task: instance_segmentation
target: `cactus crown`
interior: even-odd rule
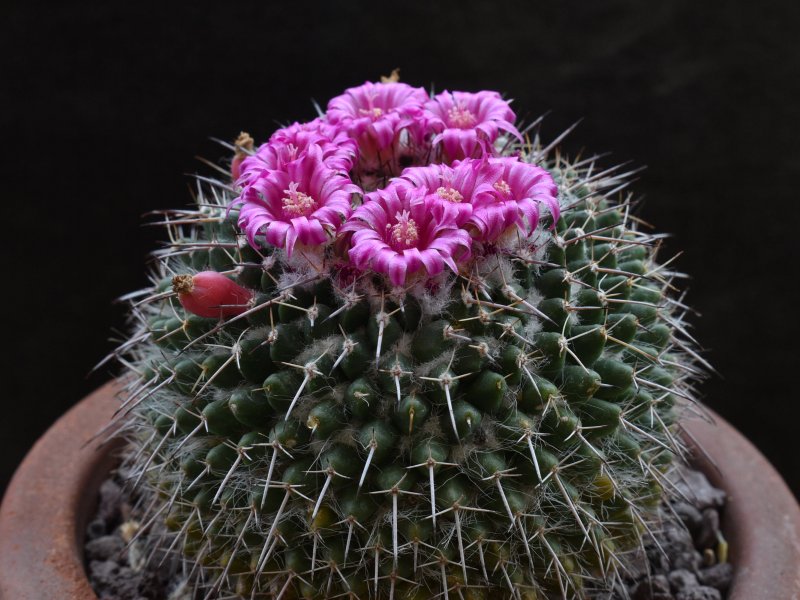
[[[231,181],[198,177],[195,207],[161,213],[170,241],[156,253],[152,287],[130,297],[133,334],[116,353],[128,370],[127,389],[119,423],[130,444],[128,466],[151,500],[152,524],[164,523],[155,552],[180,552],[208,597],[279,598],[490,598],[586,597],[590,590],[614,586],[630,552],[650,528],[672,458],[683,453],[674,426],[702,364],[684,324],[685,306],[673,296],[675,273],[655,260],[661,236],[640,231],[618,169],[599,170],[592,158],[571,162],[539,141],[538,122],[520,134],[509,105],[494,92],[446,93],[430,98],[424,91],[392,81],[349,89],[318,120],[281,129],[257,151],[248,135],[236,140]]]

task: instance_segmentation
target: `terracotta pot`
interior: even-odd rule
[[[15,474],[0,506],[0,600],[49,600],[96,599],[84,572],[82,547],[85,527],[95,507],[98,488],[114,465],[116,446],[106,446],[100,449],[86,441],[106,424],[118,404],[113,397],[117,389],[112,382],[101,388],[78,404],[53,425],[31,450]],[[707,457],[698,452],[697,464],[715,485],[726,490],[729,498],[723,522],[723,531],[731,546],[731,559],[737,569],[728,600],[797,600],[800,596],[800,507],[776,471],[750,443],[720,417],[715,425],[696,422],[686,423],[690,443],[702,445]]]

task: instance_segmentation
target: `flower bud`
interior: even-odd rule
[[[172,279],[173,290],[178,296],[181,305],[188,311],[196,315],[208,318],[236,316],[244,312],[249,308],[253,293],[249,290],[239,285],[227,277],[215,271],[204,271],[191,275],[177,275]]]

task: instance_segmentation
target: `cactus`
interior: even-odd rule
[[[552,598],[582,598],[615,585],[642,537],[652,532],[671,462],[683,454],[675,423],[705,365],[685,327],[685,305],[674,295],[677,273],[655,260],[662,236],[641,231],[626,191],[627,174],[598,168],[593,158],[571,162],[539,141],[538,121],[521,134],[508,103],[492,92],[428,94],[392,80],[347,90],[315,121],[282,129],[258,150],[244,133],[233,147],[233,178],[197,177],[196,206],[160,213],[170,239],[155,255],[152,287],[130,296],[133,334],[115,353],[125,366],[127,387],[117,424],[130,443],[126,466],[149,499],[149,522],[159,533],[153,555],[181,553],[202,597],[283,598]]]

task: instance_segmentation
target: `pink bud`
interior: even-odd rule
[[[245,158],[252,153],[254,146],[254,140],[249,134],[242,131],[234,143],[235,149],[235,153],[231,165],[231,171],[232,179],[235,183],[239,178],[241,174],[241,165]]]
[[[253,292],[239,285],[227,277],[215,271],[204,271],[191,275],[178,275],[172,278],[173,290],[178,295],[181,305],[188,311],[199,316],[209,318],[219,318],[239,315],[248,310]]]
[[[232,160],[231,165],[231,173],[232,179],[235,183],[241,175],[241,165],[247,155],[241,154],[236,154]]]

